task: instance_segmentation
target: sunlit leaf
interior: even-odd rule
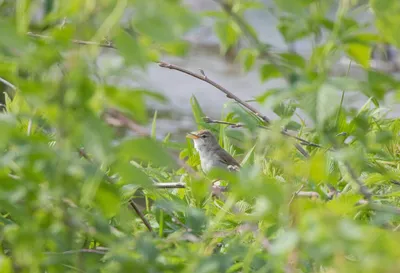
[[[369,61],[371,54],[371,47],[367,45],[357,44],[348,44],[346,47],[346,52],[351,59],[352,59],[361,65],[365,68],[369,68]]]

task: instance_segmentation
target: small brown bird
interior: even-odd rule
[[[240,168],[240,164],[226,151],[219,145],[217,140],[213,134],[208,130],[201,130],[196,132],[192,132],[187,135],[187,137],[193,139],[195,148],[199,154],[202,168],[205,173],[209,173],[213,168],[222,168],[227,169],[231,171],[236,171]]]

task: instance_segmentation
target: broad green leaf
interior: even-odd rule
[[[235,45],[237,42],[239,38],[239,31],[231,21],[217,21],[214,26],[216,34],[218,37],[221,43],[223,52],[226,52],[230,47]]]
[[[147,122],[148,117],[144,97],[145,93],[141,90],[129,89],[119,88],[111,86],[105,86],[104,89],[107,100],[106,103],[112,106],[129,113],[133,116],[135,120],[141,123]]]
[[[275,78],[279,78],[282,76],[281,73],[277,67],[276,69],[276,66],[272,64],[264,64],[260,69],[260,78],[262,82]]]
[[[329,118],[331,118],[333,114],[335,114],[340,104],[340,95],[337,89],[330,85],[324,83],[318,92],[317,99],[317,106],[316,111],[317,109],[317,114],[316,118],[319,125],[322,126],[325,121]]]
[[[134,160],[145,163],[149,163],[156,166],[173,168],[177,166],[175,161],[159,142],[150,138],[136,138],[124,141],[118,146],[120,155],[124,158],[130,158]]]
[[[10,273],[14,272],[13,268],[12,267],[12,262],[10,258],[5,255],[0,254],[0,272],[5,273]]]
[[[13,116],[10,115],[0,114],[0,127],[2,132],[0,135],[0,151],[4,151],[4,150],[10,142],[16,127],[16,121]]]
[[[314,2],[316,1],[314,0],[301,0],[297,1],[285,0],[274,0],[275,5],[280,9],[283,11],[299,15],[299,17],[302,13],[304,15],[307,9],[305,8],[309,5]]]
[[[100,209],[103,213],[106,218],[110,218],[116,215],[116,214],[119,210],[121,204],[121,200],[119,192],[117,187],[114,185],[104,182],[102,183],[101,183],[96,193],[95,200],[96,204]]]
[[[370,0],[370,4],[373,11],[375,15],[376,19],[375,23],[380,32],[385,38],[389,43],[393,44],[400,49],[400,38],[398,34],[398,30],[400,29],[400,17],[398,16],[400,13],[400,2],[393,0]]]
[[[137,36],[133,37],[125,31],[120,31],[114,39],[116,46],[118,50],[124,58],[127,64],[137,66],[144,68],[149,61],[147,54],[145,50],[140,43]]]
[[[252,69],[258,56],[258,51],[251,49],[246,49],[246,48],[239,51],[238,57],[243,67],[243,69],[246,73],[247,72]]]
[[[289,66],[293,66],[301,68],[304,68],[305,66],[306,61],[305,60],[301,55],[295,53],[291,53],[285,52],[284,53],[280,53],[279,55],[285,63]]]
[[[122,156],[120,158],[112,169],[116,172],[121,176],[122,180],[119,184],[127,185],[131,184],[136,185],[138,185],[146,187],[150,187],[153,183],[149,176],[145,174],[142,170],[131,164],[126,160],[123,160],[126,158]]]
[[[370,64],[369,64],[371,53],[371,47],[367,45],[352,43],[354,44],[347,44],[346,47],[346,52],[349,57],[365,68],[369,68]]]

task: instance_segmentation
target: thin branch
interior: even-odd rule
[[[182,182],[167,182],[163,183],[155,183],[154,186],[159,189],[168,189],[181,188],[185,188],[186,186],[186,184]]]
[[[222,124],[230,126],[232,128],[240,128],[245,127],[245,125],[241,123],[234,123],[223,121],[218,120],[214,120],[208,117],[203,117],[203,121],[207,123],[220,124]],[[281,134],[293,138],[299,141],[303,145],[314,147],[323,148],[321,145],[310,142],[304,139],[293,135],[283,130],[282,129]],[[270,130],[271,129],[267,127],[262,125],[257,125],[258,127],[266,130]]]
[[[84,249],[70,250],[62,252],[46,252],[43,254],[50,255],[65,255],[69,254],[84,253],[90,253],[99,254],[103,255],[107,253],[108,249],[104,248],[104,250],[94,249]]]
[[[201,75],[175,65],[164,62],[159,62],[159,66],[161,67],[179,71],[186,74],[196,78],[209,84],[213,86],[223,92],[229,98],[234,100],[252,112],[268,125],[270,123],[270,119],[266,116],[261,113],[256,109],[252,106],[246,102],[242,100],[231,92],[219,84],[212,80],[208,78],[205,74]]]
[[[294,193],[293,194],[290,201],[289,201],[288,205],[290,206],[294,199],[300,192],[304,187],[304,185],[301,185],[299,189]]]
[[[345,166],[347,170],[354,182],[359,186],[359,190],[360,194],[362,194],[369,203],[372,204],[372,194],[369,190],[367,186],[358,178],[354,170],[353,170],[348,162],[345,162]]]
[[[142,221],[150,232],[153,232],[153,230],[150,224],[146,218],[145,218],[143,214],[139,209],[136,204],[131,198],[129,201],[130,206],[135,210],[136,214],[140,217]]]
[[[159,62],[159,66],[161,67],[179,71],[186,74],[206,82],[215,87],[227,95],[227,97],[234,100],[244,107],[251,111],[254,114],[261,119],[264,123],[269,124],[270,124],[270,119],[266,116],[264,115],[252,106],[246,102],[242,100],[231,92],[219,84],[211,80],[206,76],[205,77],[204,71],[201,70],[203,75],[201,75],[175,65],[163,62]],[[309,158],[310,157],[307,151],[305,151],[302,147],[297,144],[295,144],[295,146],[300,153],[307,158]]]

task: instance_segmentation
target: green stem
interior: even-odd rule
[[[338,126],[338,124],[342,108],[343,107],[344,95],[345,90],[342,90],[342,93],[339,107],[336,119],[336,126]],[[352,62],[352,61],[351,59],[346,73],[346,78],[348,77]]]

